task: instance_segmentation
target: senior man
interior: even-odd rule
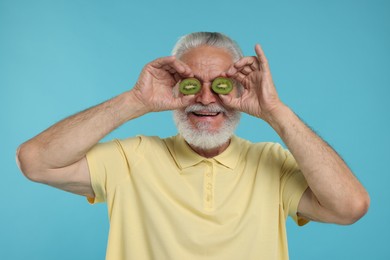
[[[174,48],[173,56],[160,58],[146,65],[133,89],[105,102],[61,121],[20,146],[18,150],[18,160],[21,170],[29,179],[88,197],[90,203],[107,202],[110,225],[106,259],[288,259],[288,252],[285,222],[288,214],[301,226],[310,220],[351,225],[365,214],[369,205],[369,195],[336,152],[300,120],[278,97],[267,60],[260,46],[255,46],[256,56],[244,57],[236,43],[221,33],[199,32],[183,36]],[[98,144],[103,137],[124,123],[148,113],[173,109],[179,135],[167,138],[140,136]],[[240,111],[249,114],[267,122],[283,140],[288,150],[273,142],[252,143],[233,135],[240,118]],[[192,95],[183,95],[178,90],[178,84],[186,78],[197,78],[201,84],[200,92]],[[229,78],[234,82],[233,91],[228,94],[216,94],[211,87],[212,82],[218,77]]]

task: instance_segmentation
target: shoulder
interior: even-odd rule
[[[248,140],[235,136],[233,140],[233,141],[237,143],[235,144],[236,146],[241,148],[242,152],[247,155],[254,155],[263,157],[267,157],[280,158],[284,159],[289,156],[289,151],[283,147],[280,143],[274,142],[252,142]]]
[[[120,143],[119,144],[124,147],[122,148],[127,148],[131,147],[133,149],[143,149],[144,147],[155,146],[163,145],[164,143],[163,139],[157,136],[152,136],[136,135],[138,136],[131,137],[124,139],[117,139],[113,141]]]
[[[131,137],[123,139],[114,139],[109,141],[101,142],[95,145],[88,153],[89,155],[98,154],[102,154],[106,155],[111,154],[116,154],[120,153],[125,154],[138,154],[143,152],[152,150],[160,146],[164,146],[164,140],[156,136],[147,136],[139,135],[137,136]]]

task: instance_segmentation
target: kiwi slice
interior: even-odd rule
[[[233,88],[233,83],[231,79],[222,77],[219,77],[215,79],[214,80],[212,83],[212,89],[215,93],[220,94],[227,94],[231,92]]]
[[[182,94],[186,95],[190,95],[198,93],[201,89],[201,84],[199,80],[195,78],[189,78],[182,80],[179,84],[179,89]]]

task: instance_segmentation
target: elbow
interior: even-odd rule
[[[355,197],[353,202],[350,202],[348,206],[342,215],[338,224],[346,225],[350,225],[353,224],[362,218],[368,211],[370,204],[370,198],[367,192],[363,194]]]
[[[24,143],[18,147],[16,151],[16,163],[20,170],[26,178],[34,182],[41,182],[41,178],[40,178],[35,164],[36,160],[37,151],[27,143]]]
[[[365,194],[361,196],[358,202],[356,203],[355,208],[355,212],[353,222],[350,224],[354,223],[360,219],[368,212],[370,204],[370,198],[367,192],[365,192]]]

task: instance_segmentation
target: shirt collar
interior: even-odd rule
[[[228,147],[225,151],[218,155],[212,158],[206,158],[194,152],[181,135],[174,136],[174,149],[176,157],[176,160],[178,164],[182,169],[190,167],[198,164],[203,161],[215,161],[220,164],[228,168],[233,169],[235,168],[238,162],[240,155],[239,138],[235,136],[231,137],[230,143]]]

